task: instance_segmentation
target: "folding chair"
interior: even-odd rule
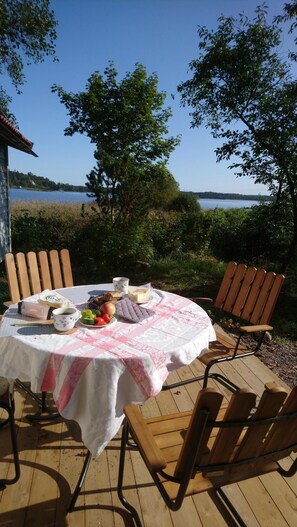
[[[273,327],[269,323],[272,315],[284,281],[284,275],[255,268],[233,262],[229,262],[215,301],[209,298],[198,298],[194,299],[197,303],[204,302],[211,302],[214,308],[214,324],[220,316],[228,314],[248,323],[239,327],[239,335],[236,341],[220,330],[217,331],[217,340],[211,343],[208,352],[198,358],[205,365],[204,375],[175,383],[164,385],[162,390],[167,390],[172,388],[203,379],[203,388],[207,386],[209,378],[213,378],[233,391],[238,389],[238,386],[225,376],[219,373],[209,372],[214,365],[253,355],[259,351],[266,332],[272,331]],[[242,335],[259,335],[254,347],[250,349],[241,342]]]
[[[7,306],[16,303],[23,299],[32,295],[40,293],[44,290],[48,289],[50,290],[73,286],[73,278],[70,257],[68,249],[59,250],[41,251],[37,253],[33,252],[12,254],[8,253],[4,256],[7,277],[10,294],[10,301],[3,304]],[[23,382],[17,379],[16,384],[32,397],[41,407],[42,412],[47,412],[46,399],[46,392],[41,393],[41,398],[30,390]],[[51,416],[35,416],[27,415],[28,419],[35,419],[42,420],[56,417],[56,414]]]
[[[174,511],[180,509],[185,497],[203,492],[214,491],[224,505],[240,526],[245,526],[245,523],[222,489],[223,486],[272,472],[277,471],[283,476],[290,477],[297,472],[297,459],[292,462],[288,471],[280,467],[279,461],[297,451],[297,386],[288,395],[285,389],[273,383],[268,383],[255,411],[256,394],[248,389],[241,389],[233,393],[227,408],[222,405],[223,396],[217,389],[205,388],[199,392],[193,411],[167,415],[151,419],[144,419],[138,405],[129,405],[125,407],[126,422],[123,428],[118,480],[118,495],[121,502],[130,513],[137,527],[142,527],[140,517],[136,509],[128,502],[123,494],[123,484],[126,446],[130,434],[155,484],[167,506]]]
[[[8,417],[0,421],[0,434],[2,428],[7,424],[9,424],[10,430],[11,443],[12,447],[14,464],[15,473],[14,477],[10,479],[2,478],[0,480],[0,490],[4,490],[6,486],[17,482],[20,476],[20,468],[17,445],[15,425],[14,416],[14,404],[13,395],[8,382],[6,378],[0,377],[0,409],[2,408],[4,410]]]

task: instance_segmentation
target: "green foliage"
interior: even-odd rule
[[[26,65],[33,63],[38,63],[43,61],[45,56],[55,56],[56,25],[57,25],[53,12],[50,8],[50,0],[0,0],[0,75],[7,73],[14,87],[20,94],[20,86],[24,84],[25,80],[25,76],[23,72],[24,66],[24,58],[26,58]],[[8,118],[15,121],[12,115],[9,111],[9,103],[11,99],[3,88],[0,86],[0,112]]]
[[[185,192],[179,192],[179,194],[170,201],[166,209],[179,212],[197,212],[201,210],[200,204],[194,194]]]
[[[28,189],[43,190],[53,191],[58,190],[69,191],[86,192],[86,187],[82,186],[77,186],[68,184],[56,183],[53,181],[43,177],[37,176],[30,172],[26,174],[13,170],[9,170],[9,184],[10,188],[18,188],[20,187]]]
[[[72,243],[75,245],[78,234],[86,221],[89,221],[82,217],[79,206],[68,204],[59,203],[50,205],[31,202],[29,204],[25,202],[16,202],[12,207],[11,221],[12,241],[12,248],[13,252],[23,251],[26,252],[29,250],[38,251],[43,249],[48,250],[53,248],[60,249],[64,247],[71,247]]]
[[[278,270],[282,271],[282,263],[285,258],[293,236],[294,228],[292,221],[292,216],[291,205],[286,201],[279,200],[271,204],[261,204],[252,208],[242,225],[242,236],[241,249],[240,253],[245,260],[249,261],[253,261],[259,264],[267,265],[268,264]]]
[[[214,137],[222,141],[222,145],[216,149],[217,161],[230,160],[234,155],[236,159],[230,166],[239,176],[246,175],[254,178],[256,183],[266,184],[277,199],[288,200],[292,206],[288,208],[294,228],[287,254],[282,256],[284,269],[293,257],[297,244],[297,161],[296,138],[297,127],[296,110],[296,81],[293,77],[288,63],[284,62],[281,47],[281,27],[275,22],[269,26],[266,21],[266,13],[264,8],[258,6],[255,17],[251,22],[243,14],[237,19],[220,17],[219,26],[216,32],[200,27],[198,31],[200,56],[189,64],[193,76],[178,87],[182,98],[182,104],[192,107],[192,126],[197,127],[205,123],[210,129]]]
[[[76,239],[76,243],[72,250],[73,256],[80,269],[85,270],[85,280],[98,282],[99,280],[110,281],[114,275],[127,274],[132,277],[138,260],[142,261],[149,259],[152,255],[150,239],[146,235],[146,228],[144,224],[128,224],[120,223],[117,229],[114,228],[111,222],[103,221],[100,217],[95,216],[92,221],[84,226]]]
[[[23,203],[12,203],[12,240],[13,252],[67,247],[70,251],[76,284],[108,282],[116,275],[128,275],[134,284],[152,282],[154,287],[179,293],[188,297],[203,296],[214,297],[221,281],[227,261],[231,259],[275,271],[290,234],[285,231],[293,228],[286,222],[287,214],[285,207],[277,210],[274,205],[260,205],[251,209],[218,209],[196,213],[151,212],[147,221],[122,223],[115,229],[110,222],[103,222],[92,205],[65,204]],[[297,264],[296,258],[287,269],[285,284],[273,318],[276,335],[296,338]],[[3,262],[0,266],[0,302],[9,298]]]
[[[61,87],[54,85],[52,91],[57,92],[61,102],[65,105],[70,117],[70,124],[65,130],[65,135],[71,136],[75,133],[86,134],[96,146],[95,157],[97,164],[87,177],[88,181],[87,185],[91,196],[95,197],[101,214],[112,224],[132,218],[143,216],[151,206],[155,205],[157,196],[170,193],[173,185],[173,177],[168,175],[166,164],[170,154],[179,142],[179,138],[167,137],[167,122],[172,114],[170,108],[164,109],[165,92],[158,92],[158,79],[156,73],[148,76],[143,65],[137,63],[134,72],[126,74],[120,83],[117,79],[118,73],[111,62],[102,75],[97,71],[88,79],[85,92],[68,93]]]
[[[251,213],[248,209],[216,209],[212,211],[207,211],[207,214],[212,224],[210,239],[210,246],[212,254],[217,257],[226,261],[231,260],[239,261],[238,260],[246,259],[246,254],[243,255],[242,249],[244,242],[244,234],[243,229],[244,223]]]
[[[198,255],[207,254],[210,237],[211,222],[206,214],[202,211],[185,213],[171,212],[160,212],[150,214],[148,226],[150,230],[154,254],[154,258],[163,258],[169,255],[177,257],[178,256],[190,252],[196,253]]]

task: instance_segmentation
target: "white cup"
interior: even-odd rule
[[[113,277],[113,282],[114,290],[118,292],[122,292],[126,294],[128,293],[129,278],[123,277],[115,277],[114,279]]]
[[[67,307],[65,308],[60,308],[54,309],[52,313],[54,322],[54,326],[57,331],[63,332],[71,330],[75,325],[75,324],[82,314],[76,308]]]

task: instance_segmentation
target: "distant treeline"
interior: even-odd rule
[[[62,183],[56,183],[44,177],[37,176],[30,172],[26,174],[13,170],[9,170],[9,182],[10,188],[16,188],[31,189],[47,191],[57,191],[57,190],[73,192],[86,192],[89,190],[84,186],[78,186]],[[252,200],[259,201],[259,195],[246,195],[231,193],[224,193],[212,192],[187,192],[184,194],[192,194],[198,199],[208,199],[237,200]],[[269,196],[261,196],[261,199],[269,201],[273,198]]]
[[[30,172],[26,174],[17,171],[11,170],[9,172],[9,184],[10,188],[15,188],[32,189],[46,191],[56,191],[81,192],[87,192],[86,186],[77,186],[69,184],[60,183],[56,183],[48,179],[43,177],[37,176]]]
[[[226,193],[212,192],[208,191],[210,192],[186,192],[189,194],[194,194],[197,199],[201,198],[202,199],[211,199],[234,200],[246,200],[253,201],[253,200],[257,201],[260,199],[267,201],[271,201],[273,197],[269,196],[249,195],[245,195],[233,193]]]

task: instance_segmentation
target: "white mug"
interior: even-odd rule
[[[54,326],[56,330],[62,332],[71,330],[75,325],[75,324],[82,314],[76,308],[66,307],[64,308],[60,308],[54,309],[52,313],[54,322]]]
[[[114,290],[118,292],[122,292],[126,294],[128,293],[129,278],[123,277],[115,277],[114,279],[113,277],[113,282]]]

